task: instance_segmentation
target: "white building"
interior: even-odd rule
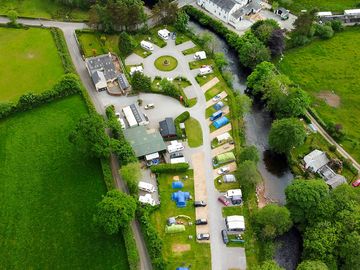
[[[325,152],[321,151],[316,149],[304,157],[305,167],[305,169],[307,169],[313,172],[317,172],[320,168],[326,165],[329,161],[329,160]]]
[[[241,22],[245,16],[259,12],[261,9],[260,1],[256,0],[197,0],[197,4],[226,23],[231,24],[234,28],[239,29],[241,28]]]

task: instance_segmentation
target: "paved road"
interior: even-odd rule
[[[18,22],[26,25],[35,26],[54,27],[58,27],[63,31],[65,38],[72,60],[81,79],[91,98],[96,109],[100,114],[104,115],[105,109],[101,102],[88,73],[81,55],[78,49],[77,42],[75,36],[75,29],[82,29],[88,27],[83,23],[73,23],[53,21],[48,21],[25,19],[19,19]],[[140,227],[137,221],[131,223],[140,257],[140,261],[141,269],[148,270],[152,269],[151,261],[149,257]],[[116,158],[112,155],[111,160],[111,165],[113,176],[116,181],[116,184],[118,188],[126,192],[127,190],[120,177],[118,171],[119,166]],[[0,16],[0,23],[7,23],[8,19]]]

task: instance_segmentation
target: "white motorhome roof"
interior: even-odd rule
[[[227,223],[232,222],[244,222],[244,217],[239,215],[235,215],[231,216],[227,216],[225,219]]]
[[[181,163],[185,163],[186,162],[185,157],[180,157],[176,158],[171,158],[170,161],[171,164]]]
[[[155,205],[155,201],[154,200],[151,196],[151,194],[146,194],[143,196],[139,196],[139,201],[142,203],[149,204],[153,206]]]
[[[138,184],[138,188],[140,189],[153,190],[155,189],[153,185],[149,183],[140,181]]]
[[[148,47],[153,47],[153,44],[147,41],[143,40],[141,41],[141,45],[150,46]]]
[[[226,193],[226,197],[241,196],[242,196],[242,192],[241,189],[230,189],[232,190],[228,190]]]
[[[332,12],[325,11],[327,12],[319,12],[318,11],[317,16],[321,16],[319,17],[324,16],[331,16],[332,14]]]
[[[241,221],[237,221],[233,222],[228,222],[227,224],[227,228],[230,230],[245,230],[245,223]]]
[[[204,51],[199,51],[195,53],[195,56],[200,57],[198,58],[205,59],[206,57],[206,52]]]
[[[130,106],[127,106],[122,109],[126,119],[127,119],[128,122],[130,127],[133,127],[138,125],[138,124],[134,115],[133,114],[132,110],[131,110]]]
[[[351,10],[346,10],[344,11],[344,15],[345,15],[360,14],[360,9],[349,9]]]
[[[210,66],[206,66],[202,68],[200,68],[200,73],[202,73],[212,71],[211,67]]]
[[[158,152],[154,153],[144,156],[146,157],[144,158],[148,161],[151,161],[152,160],[160,157]]]
[[[166,29],[162,29],[158,31],[158,35],[159,34],[165,37],[169,36],[170,32]]]

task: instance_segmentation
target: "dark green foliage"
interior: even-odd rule
[[[315,260],[306,260],[302,262],[301,262],[296,269],[297,270],[328,270],[328,268],[325,263],[321,262],[323,261]]]
[[[18,15],[16,11],[15,10],[11,10],[7,12],[7,17],[9,18],[10,22],[10,24],[15,25],[17,24],[16,21],[18,19]]]
[[[182,93],[178,86],[171,82],[165,78],[160,81],[160,87],[163,93],[168,96],[178,99],[179,99],[181,95],[182,97]]]
[[[214,53],[214,60],[217,67],[222,71],[224,67],[226,67],[228,64],[228,62],[224,54],[225,53],[218,52],[216,53]]]
[[[336,32],[339,32],[344,30],[344,26],[342,22],[343,21],[337,20],[333,20],[330,22],[331,24],[332,29]]]
[[[135,47],[136,47],[135,42],[131,36],[126,32],[121,32],[119,36],[119,45],[118,43],[120,54],[121,52],[121,56],[126,57],[132,53]]]
[[[243,94],[239,94],[235,96],[233,100],[232,113],[232,117],[237,118],[235,119],[242,118],[243,118],[245,114],[246,114],[250,111],[252,103],[252,101],[247,95]]]
[[[256,146],[252,145],[250,146],[245,146],[240,153],[239,157],[239,161],[242,162],[246,161],[247,160],[253,161],[256,164],[259,160],[259,152]]]
[[[123,166],[120,169],[120,174],[122,178],[122,179],[127,185],[129,192],[132,196],[137,196],[138,194],[138,184],[141,177],[141,171],[140,164],[137,162],[133,162]]]
[[[279,120],[275,120],[272,125],[269,135],[269,144],[272,149],[276,152],[281,153],[289,153],[292,148],[299,146],[303,144],[306,137],[306,133],[303,124],[300,120],[293,118],[286,118]]]
[[[103,158],[100,159],[105,185],[106,183],[107,190],[111,190],[114,189],[114,181],[111,170],[110,166],[110,162],[109,159]]]
[[[175,28],[180,32],[185,32],[187,31],[187,27],[189,19],[189,16],[183,11],[179,11],[181,12],[178,12],[176,20],[174,24]]]
[[[178,5],[175,1],[165,0],[159,0],[154,7],[152,11],[153,14],[157,21],[163,24],[171,24],[176,23],[178,11],[179,13]]]
[[[255,268],[257,270],[284,270],[284,268],[280,267],[275,261],[271,260],[266,260],[268,261],[265,261],[260,265]]]
[[[136,206],[136,202],[134,198],[115,189],[107,192],[103,197],[102,201],[97,204],[97,210],[94,216],[94,220],[95,224],[104,229],[105,232],[110,235],[118,233],[122,229],[129,226],[130,221],[132,221],[135,215]]]
[[[341,269],[347,270],[360,269],[360,233],[356,231],[353,231],[353,232],[345,236],[345,238],[343,242],[341,242],[340,247],[340,253]]]
[[[128,260],[129,264],[129,269],[132,270],[139,270],[140,268],[140,258],[133,232],[131,228],[132,227],[127,226],[122,229],[122,233],[126,250]]]
[[[90,5],[95,3],[95,0],[55,0],[55,2],[60,3],[67,6],[75,8],[89,8]]]
[[[150,167],[152,173],[167,173],[184,172],[188,170],[189,168],[189,164],[187,163],[178,163],[176,164],[164,164],[154,165]]]
[[[253,94],[262,94],[266,92],[267,90],[267,83],[271,77],[272,77],[276,74],[276,70],[275,66],[271,63],[265,61],[256,66],[252,73],[248,76],[247,81],[247,86],[251,89]]]
[[[140,72],[135,72],[132,76],[131,80],[132,84],[132,90],[137,93],[140,92],[151,92],[151,78],[147,76]]]
[[[270,50],[272,56],[277,56],[282,55],[282,54],[285,49],[285,37],[282,29],[274,29],[270,36],[267,44]]]
[[[256,37],[262,42],[265,44],[268,44],[270,37],[273,31],[280,28],[279,24],[274,20],[272,19],[267,19],[265,20],[260,20],[256,22],[251,26],[251,30]]]
[[[187,111],[186,111],[182,113],[177,117],[175,118],[174,123],[176,130],[177,137],[180,139],[181,137],[182,139],[182,131],[180,127],[180,123],[184,123],[186,120],[190,118],[190,113]]]
[[[236,177],[239,181],[241,186],[244,190],[253,190],[256,186],[261,180],[261,176],[258,171],[256,165],[253,161],[247,160],[246,160],[239,165],[235,173]],[[247,194],[244,194],[245,198]]]
[[[334,33],[333,29],[332,29],[331,25],[323,24],[317,24],[315,28],[315,35],[320,37],[322,39],[329,39],[333,37]]]

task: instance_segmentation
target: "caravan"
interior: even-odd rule
[[[206,52],[204,51],[199,51],[195,53],[194,58],[194,59],[199,60],[207,59],[206,58]]]
[[[166,29],[162,29],[158,31],[158,36],[165,40],[168,40],[170,35],[170,32]]]
[[[171,144],[167,146],[167,150],[169,154],[176,152],[184,150],[184,148],[183,144],[175,140],[170,142],[172,143]]]
[[[213,71],[212,67],[207,65],[204,65],[204,66],[200,68],[200,72],[199,75],[206,75],[212,73]]]
[[[152,184],[140,181],[138,184],[138,188],[143,191],[145,191],[151,193],[155,192],[156,189],[155,188]]]
[[[153,51],[154,49],[154,48],[153,44],[147,41],[142,40],[140,44],[142,48],[146,50]]]

